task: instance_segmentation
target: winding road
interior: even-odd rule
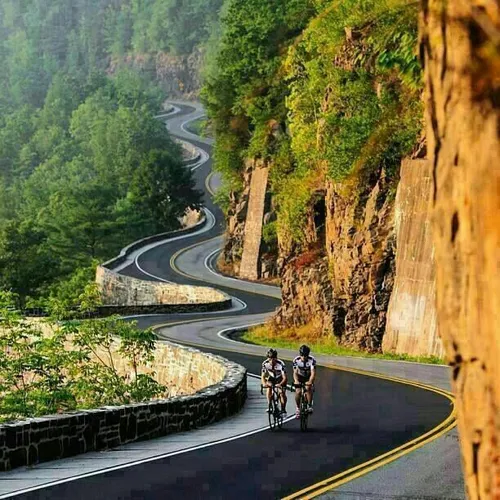
[[[307,498],[308,493],[301,490],[333,477],[341,477],[345,471],[360,470],[367,464],[376,463],[399,450],[411,449],[413,443],[430,438],[443,430],[452,417],[453,405],[443,392],[430,390],[420,386],[329,366],[323,362],[318,371],[315,409],[308,433],[301,433],[296,420],[289,420],[280,432],[262,431],[246,437],[102,474],[73,481],[16,497],[28,499],[138,499],[203,498],[244,499]],[[265,349],[259,346],[243,345],[225,337],[221,331],[244,325],[261,323],[273,313],[280,302],[280,292],[276,287],[236,280],[219,275],[211,266],[217,250],[221,246],[224,221],[222,211],[211,201],[210,192],[217,183],[217,178],[211,176],[211,140],[194,136],[185,130],[185,122],[203,114],[201,108],[174,103],[178,111],[168,119],[168,126],[173,135],[191,142],[206,153],[201,164],[193,168],[198,187],[204,191],[208,222],[203,231],[144,251],[122,273],[143,279],[171,281],[176,283],[214,286],[233,297],[233,310],[216,313],[137,317],[140,327],[155,326],[159,337],[195,346],[202,350],[214,352],[245,366],[250,373],[258,374]],[[294,412],[293,395],[289,394],[288,414]],[[279,352],[284,361],[290,361],[293,352]],[[318,486],[311,488],[312,493],[320,491]]]

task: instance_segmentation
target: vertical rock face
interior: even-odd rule
[[[453,378],[457,399],[458,419],[468,496],[472,499],[500,499],[500,144],[500,72],[499,68],[500,10],[498,1],[488,0],[424,0],[422,4],[421,51],[425,58],[429,151],[433,171],[434,231],[436,254],[438,325],[449,360],[454,368]]]
[[[269,165],[257,160],[248,160],[243,175],[243,191],[237,195],[232,192],[227,218],[227,226],[224,249],[219,260],[219,267],[229,273],[244,278],[255,280],[263,278],[273,278],[277,276],[277,252],[273,252],[263,240],[262,232],[264,225],[274,221],[276,217],[267,188]]]
[[[298,252],[294,257],[282,256],[282,287],[283,303],[275,320],[278,325],[291,326],[321,320],[325,331],[333,333],[338,339],[340,344],[373,351],[380,351],[385,327],[388,304],[393,285],[395,268],[394,263],[395,242],[393,201],[389,195],[392,186],[382,171],[361,194],[346,194],[340,185],[331,183],[327,186],[325,202],[326,206],[326,231],[321,237],[316,248]]]
[[[240,277],[252,280],[257,280],[260,276],[260,259],[263,221],[264,215],[268,174],[269,169],[266,164],[254,169],[252,175],[251,180],[247,214],[245,226],[243,250],[240,269]]]
[[[151,54],[143,54],[129,55],[111,62],[107,70],[111,74],[117,71],[121,64],[125,64],[138,70],[148,74],[162,86],[170,98],[194,98],[198,96],[201,86],[200,71],[203,61],[203,52],[199,49],[195,49],[191,54],[178,56],[163,52],[159,52],[155,55]]]
[[[438,335],[435,300],[435,265],[431,221],[432,199],[432,172],[430,163],[426,160],[406,160],[402,162],[400,178],[396,196],[395,211],[397,242],[395,283],[389,306],[386,332],[383,339],[383,352],[405,353],[413,355],[427,355],[444,356],[442,343]]]
[[[367,186],[364,192],[346,197],[342,192],[340,186],[333,184],[329,186],[327,196],[326,242],[334,300],[334,333],[342,344],[373,351],[380,351],[385,328],[388,304],[392,292],[395,269],[394,263],[395,243],[394,218],[394,201],[391,193],[394,188],[394,182],[389,182],[382,170],[378,178],[373,180],[371,185]]]

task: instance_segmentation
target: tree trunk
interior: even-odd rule
[[[421,0],[421,55],[425,66],[428,151],[433,167],[434,197],[434,235],[436,256],[438,323],[449,361],[453,367],[453,382],[457,400],[458,421],[464,470],[468,495],[472,499],[500,499],[500,178],[500,0]]]

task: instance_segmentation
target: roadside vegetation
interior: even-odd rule
[[[63,320],[65,309],[60,307],[54,309],[52,318],[45,320],[24,319],[15,309],[16,298],[13,294],[0,292],[0,422],[59,413],[85,408],[94,408],[107,405],[119,405],[145,401],[168,396],[168,388],[158,383],[150,366],[155,350],[155,334],[150,330],[138,330],[135,324],[115,317],[77,322]],[[80,299],[85,307],[91,308],[97,296],[91,285]]]
[[[189,170],[183,169],[180,149],[171,139],[162,123],[154,119],[166,97],[148,68],[132,64],[130,59],[161,53],[177,55],[188,54],[211,37],[220,0],[190,2],[189,6],[180,7],[175,0],[98,0],[90,2],[82,0],[26,0],[5,0],[0,3],[0,218],[0,289],[15,291],[21,304],[42,298],[59,297],[69,281],[72,289],[93,279],[96,263],[107,259],[133,240],[153,233],[177,229],[180,225],[179,219],[188,207],[197,208],[200,200]]]
[[[330,335],[325,335],[318,326],[309,324],[295,328],[289,328],[277,331],[267,325],[253,328],[245,332],[241,335],[240,340],[252,344],[297,350],[302,344],[307,343],[310,347],[313,354],[319,354],[377,359],[393,360],[398,361],[409,361],[430,364],[446,364],[444,359],[439,358],[435,356],[410,356],[405,354],[383,353],[370,353],[338,345],[334,336]]]
[[[312,0],[306,1],[228,0],[215,68],[207,77],[202,95],[217,138],[215,149],[215,168],[223,174],[225,197],[242,189],[245,158],[261,158],[270,164],[270,188],[277,201],[278,221],[276,230],[282,243],[303,245],[305,240],[307,213],[316,193],[329,182],[343,183],[346,190],[362,193],[367,179],[384,169],[386,175],[397,183],[401,159],[415,148],[422,128],[421,71],[416,52],[418,32],[418,4],[399,0]]]
[[[208,126],[207,118],[202,118],[189,122],[186,127],[188,131],[199,136],[204,137],[211,137],[212,135]]]

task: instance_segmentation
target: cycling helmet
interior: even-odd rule
[[[277,354],[278,355],[276,350],[272,348],[270,348],[267,353],[267,357],[270,358],[277,358]]]
[[[310,348],[306,345],[301,345],[303,346],[300,346],[299,352],[301,356],[308,356],[310,352]]]

